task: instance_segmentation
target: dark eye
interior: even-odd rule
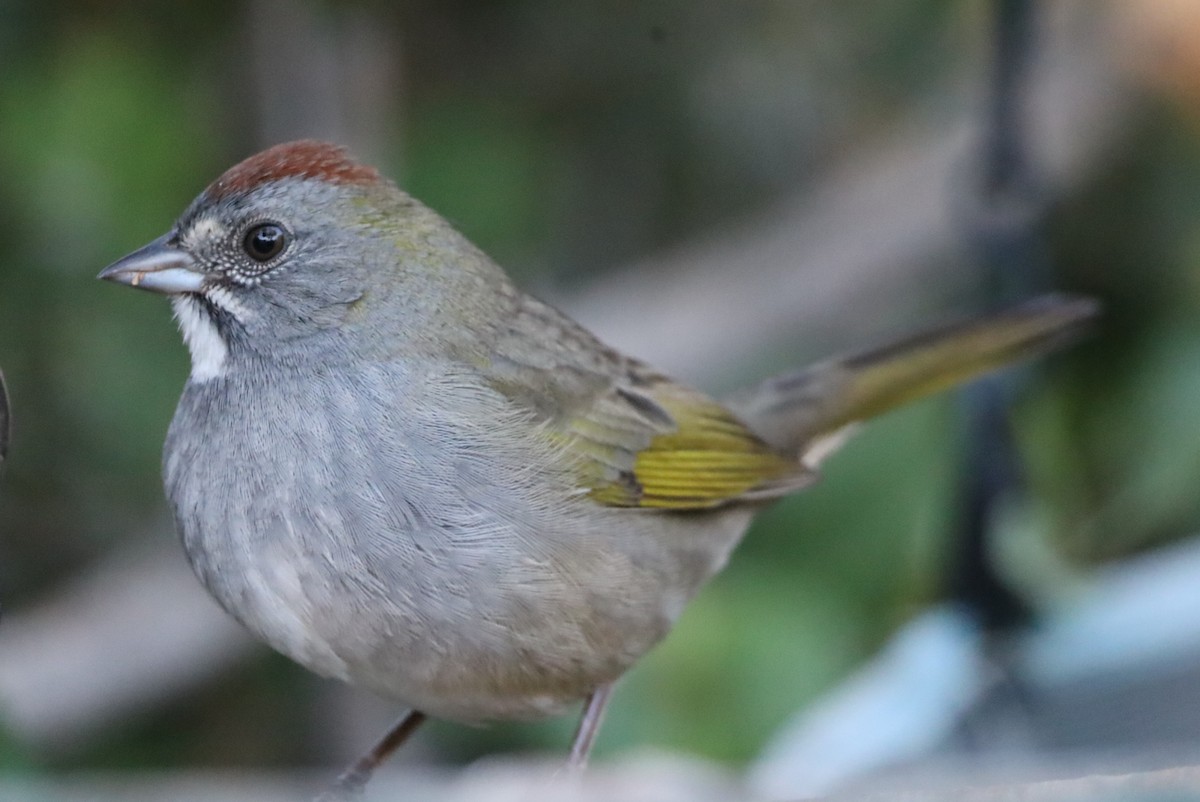
[[[287,243],[287,235],[284,229],[276,223],[264,223],[255,226],[246,233],[243,242],[243,248],[247,255],[259,262],[266,262],[273,258],[283,251]]]

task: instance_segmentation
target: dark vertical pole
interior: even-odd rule
[[[981,141],[974,212],[967,225],[984,277],[991,302],[1008,302],[1031,295],[1049,283],[1048,262],[1040,233],[1046,205],[1030,155],[1022,102],[1034,46],[1035,0],[994,0],[992,61],[984,133]],[[1021,470],[1008,420],[1008,408],[1022,373],[1011,371],[976,382],[965,394],[967,438],[959,530],[949,568],[949,594],[972,610],[985,628],[998,631],[1025,620],[1030,610],[997,572],[988,552],[988,535],[999,503],[1020,489]]]
[[[8,398],[4,380],[4,376],[2,371],[0,371],[0,468],[2,468],[7,452],[9,436],[9,419],[10,419]]]
[[[979,200],[976,217],[972,222],[972,237],[993,293],[1003,302],[1026,296],[1048,284],[1048,263],[1041,237],[1041,225],[1045,210],[1044,193],[1030,154],[1028,131],[1022,102],[1034,52],[1035,0],[995,0],[994,43],[986,118],[980,151]]]

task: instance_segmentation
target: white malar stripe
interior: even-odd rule
[[[215,324],[195,297],[180,293],[171,298],[173,309],[185,342],[191,354],[192,366],[190,381],[205,382],[223,376],[228,355],[228,349]]]

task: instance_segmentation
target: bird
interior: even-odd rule
[[[690,599],[721,568],[758,510],[813,483],[822,462],[862,420],[1017,360],[1051,351],[1079,337],[1098,313],[1090,298],[1055,294],[770,378],[719,401],[607,345],[560,311],[517,288],[503,269],[436,213],[336,144],[303,139],[277,145],[237,163],[206,187],[163,236],[105,268],[98,278],[168,296],[190,354],[191,370],[164,442],[163,482],[186,556],[198,578],[221,606],[261,640],[319,675],[348,682],[404,704],[410,711],[335,782],[339,789],[361,788],[378,765],[429,716],[467,723],[541,718],[583,707],[567,763],[584,767],[616,680],[668,633]]]

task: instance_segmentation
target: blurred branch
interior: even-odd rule
[[[2,628],[3,648],[0,652],[0,702],[6,727],[31,743],[67,748],[90,739],[103,725],[137,716],[207,681],[243,657],[253,645],[251,638],[206,595],[191,573],[174,539],[161,536],[172,526],[163,520],[151,540],[162,545],[151,549],[141,546],[118,553],[61,589],[55,597],[37,607],[5,616]]]
[[[612,344],[697,383],[711,383],[729,367],[777,348],[781,331],[790,341],[802,335],[827,344],[862,338],[911,320],[915,311],[965,278],[957,259],[963,247],[946,206],[946,192],[972,140],[972,125],[943,126],[917,117],[870,152],[853,151],[814,188],[738,229],[634,264],[561,304]],[[0,704],[12,733],[42,747],[65,747],[139,711],[152,709],[227,669],[247,652],[248,639],[206,598],[178,555],[165,549],[117,555],[43,605],[8,615],[0,632]],[[1080,181],[1116,135],[1128,101],[1116,83],[1088,14],[1077,14],[1054,30],[1053,57],[1037,64],[1029,117],[1050,174],[1063,185]],[[161,534],[171,527],[157,523],[152,528]]]
[[[941,301],[977,288],[978,281],[961,267],[971,257],[962,235],[961,218],[949,207],[948,192],[960,185],[979,134],[977,122],[943,123],[917,115],[872,150],[857,150],[829,171],[819,183],[744,226],[639,262],[613,273],[576,298],[559,299],[559,304],[616,348],[638,355],[670,373],[707,385],[730,373],[728,366],[759,358],[802,335],[823,348],[813,353],[825,355],[831,346],[844,348],[849,337],[861,341],[912,323],[914,314],[927,309],[931,297]],[[1063,4],[1039,33],[1048,43],[1030,65],[1025,114],[1047,182],[1065,188],[1079,181],[1116,138],[1129,102],[1112,65],[1107,62],[1100,15],[1069,13],[1071,4]],[[964,91],[975,92],[975,83],[963,77]]]

